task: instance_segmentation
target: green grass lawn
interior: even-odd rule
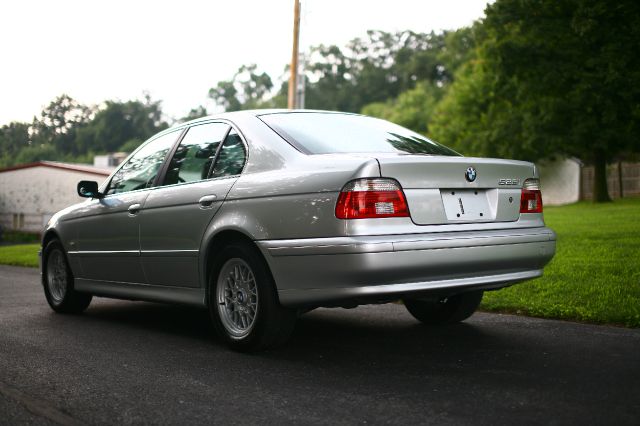
[[[485,293],[482,309],[488,311],[514,313],[547,318],[554,318],[640,327],[640,199],[627,199],[605,204],[594,204],[586,202],[560,207],[545,207],[545,218],[548,226],[555,230],[558,235],[556,256],[545,270],[545,275],[541,278],[501,290]],[[36,244],[0,247],[0,264],[27,266],[38,266],[37,252],[40,247]]]
[[[485,293],[482,305],[482,310],[523,314],[537,317],[567,319],[597,323],[617,324],[632,327],[640,327],[640,199],[624,199],[613,203],[599,204],[584,202],[562,207],[545,207],[544,211],[546,224],[558,234],[556,256],[546,268],[542,278],[516,285],[502,290]]]
[[[35,267],[39,267],[38,256],[38,252],[40,248],[40,244],[23,244],[19,245],[0,246],[0,264],[20,266]]]

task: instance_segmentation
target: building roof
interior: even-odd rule
[[[45,167],[92,174],[103,176],[108,176],[111,174],[111,170],[102,168],[95,167],[91,165],[74,163],[68,163],[49,161],[39,161],[31,163],[21,164],[5,168],[0,168],[0,173],[23,169],[38,167]]]

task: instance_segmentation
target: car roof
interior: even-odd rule
[[[173,126],[173,128],[195,124],[200,122],[218,119],[227,119],[232,121],[234,117],[252,116],[256,117],[273,114],[292,113],[322,113],[333,114],[356,115],[361,115],[355,113],[347,112],[322,110],[304,109],[277,109],[262,109],[242,110],[230,112],[225,112],[206,116]]]
[[[232,122],[236,119],[251,117],[257,117],[273,114],[317,113],[343,115],[356,115],[361,116],[361,114],[347,112],[323,110],[303,109],[297,109],[293,110],[289,109],[274,109],[261,109],[243,110],[228,112],[224,112],[206,116],[182,123],[178,123],[164,130],[153,135],[148,141],[174,131],[180,130],[190,126],[214,120],[227,120]]]

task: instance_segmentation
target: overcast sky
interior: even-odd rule
[[[240,65],[253,63],[276,79],[281,76],[291,56],[293,0],[182,1],[178,2],[135,0],[60,0],[52,1],[12,0],[0,6],[0,33],[2,60],[0,67],[0,125],[16,120],[29,121],[57,96],[65,92],[84,104],[98,104],[107,99],[127,100],[141,98],[144,91],[163,101],[163,110],[168,116],[178,118],[185,115],[193,107],[203,104],[212,110],[216,107],[207,99],[208,90],[221,80],[230,79]],[[487,0],[395,0],[391,1],[355,0],[302,0],[301,49],[322,43],[342,45],[353,38],[365,35],[367,28],[391,31],[408,29],[421,32],[460,28],[483,16]]]

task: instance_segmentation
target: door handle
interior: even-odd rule
[[[208,195],[200,198],[198,202],[202,208],[206,208],[211,207],[212,204],[216,201],[217,197],[216,195]]]
[[[141,208],[141,204],[137,203],[135,204],[133,204],[128,207],[128,213],[131,215],[137,215],[139,212]]]

